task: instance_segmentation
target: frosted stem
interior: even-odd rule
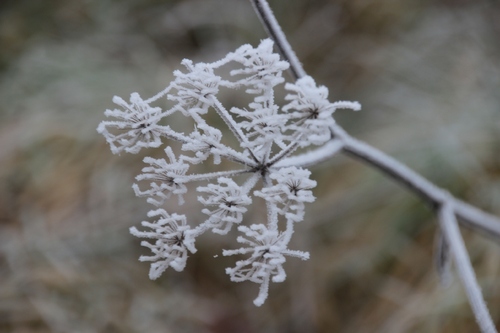
[[[285,156],[289,155],[295,151],[299,146],[299,141],[301,137],[300,135],[295,141],[291,143],[277,154],[268,162],[268,165],[272,165],[284,158]]]
[[[254,173],[251,177],[248,178],[242,186],[243,192],[247,195],[256,184],[261,177],[260,176],[258,173]]]
[[[343,142],[343,151],[348,155],[364,162],[381,171],[405,186],[427,201],[434,207],[439,206],[441,202],[445,202],[453,203],[455,213],[460,218],[460,222],[468,227],[485,232],[487,235],[491,235],[500,238],[500,219],[499,219],[453,197],[446,191],[440,188],[402,163],[377,149],[359,140],[352,137],[348,134],[339,126],[335,124],[331,126],[331,131],[335,137]]]
[[[253,151],[249,147],[249,143],[247,138],[244,133],[243,133],[229,113],[224,107],[218,100],[215,96],[211,96],[214,108],[217,112],[239,141],[241,143],[246,146],[250,154],[255,161],[259,162],[256,156]]]
[[[265,0],[250,0],[257,14],[268,34],[273,40],[281,56],[290,63],[290,71],[295,80],[296,80],[306,75],[306,74],[299,60],[288,42],[267,1]]]
[[[165,137],[165,138],[169,139],[182,143],[186,143],[190,141],[190,139],[182,134],[180,133],[174,132],[176,131],[171,130],[169,126],[165,126],[166,130],[165,130],[161,132],[161,136]]]
[[[337,139],[333,139],[325,144],[319,148],[307,152],[302,154],[285,158],[276,162],[273,166],[279,168],[292,166],[305,168],[307,167],[316,165],[329,159],[342,149],[344,145],[342,141]]]
[[[152,97],[144,101],[149,104],[159,99],[167,94],[172,88],[172,83],[170,83],[166,88],[158,93]]]
[[[461,236],[455,216],[453,204],[445,203],[441,207],[439,213],[440,226],[452,253],[457,269],[459,275],[461,279],[477,321],[482,333],[496,333],[497,331],[490,315],[483,297],[467,252],[465,245]]]
[[[273,203],[267,200],[266,201],[267,217],[268,225],[268,229],[271,230],[277,230],[278,228],[278,210],[276,204]],[[263,181],[264,187],[269,187],[273,184],[272,183],[268,173],[262,177]]]
[[[251,169],[243,169],[241,170],[235,170],[216,172],[200,174],[195,174],[183,176],[178,178],[180,182],[185,183],[195,181],[200,181],[207,180],[215,178],[224,177],[230,177],[235,176],[240,174],[252,172]]]
[[[441,284],[445,287],[449,287],[452,281],[451,268],[451,257],[450,248],[445,237],[441,231],[438,231],[438,234],[436,235],[435,254],[435,262],[436,268]]]
[[[352,137],[338,125],[334,124],[330,128],[335,138],[343,142],[343,151],[347,154],[368,164],[378,169],[404,185],[435,206],[442,201],[444,195],[449,196],[446,191],[438,187],[405,165],[375,148],[363,142]],[[271,10],[266,0],[251,0],[257,13],[267,30],[270,36],[275,42],[284,58],[288,60],[295,77],[299,78],[306,75]],[[458,199],[449,198],[454,204],[455,212],[465,226],[482,231],[489,235],[493,235],[500,238],[500,219]],[[339,144],[329,143],[313,152],[284,159],[276,163],[274,167],[282,167],[291,165],[303,167],[313,165],[328,158],[337,152]]]

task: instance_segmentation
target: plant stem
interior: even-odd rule
[[[230,177],[246,173],[250,173],[252,169],[242,169],[240,170],[234,170],[215,172],[200,174],[185,175],[180,177],[179,176],[179,181],[183,183],[191,182],[196,181],[200,181],[209,180],[214,178],[225,177]]]
[[[339,125],[335,124],[330,128],[335,139],[340,139],[343,143],[342,149],[344,153],[375,168],[404,185],[435,207],[446,197],[454,206],[455,212],[465,226],[480,230],[500,238],[500,219],[482,211],[475,207],[450,196],[448,192],[435,185],[405,165],[386,154],[362,141],[354,138],[347,133]],[[296,79],[304,76],[305,72],[287,40],[266,0],[250,0],[263,24],[285,59],[289,61],[292,74]],[[289,159],[284,159],[276,164],[282,166]],[[314,156],[319,159],[320,155]],[[290,160],[295,158],[290,156]]]
[[[485,232],[486,234],[500,238],[500,219],[484,212],[472,206],[453,197],[445,190],[437,186],[402,163],[377,149],[361,141],[354,138],[348,134],[339,126],[335,124],[330,128],[335,137],[343,142],[343,150],[346,154],[363,162],[379,170],[409,189],[431,204],[432,207],[437,207],[443,202],[453,203],[454,210],[457,215],[465,226]]]
[[[311,161],[316,162],[323,161],[340,150],[348,155],[365,163],[377,169],[406,187],[431,204],[437,210],[443,235],[453,257],[477,322],[483,333],[493,333],[497,332],[484,300],[459,229],[456,217],[457,215],[465,226],[484,232],[488,235],[500,238],[500,219],[462,201],[455,198],[445,190],[437,186],[402,163],[366,143],[351,136],[339,125],[335,124],[330,127],[333,141],[325,144],[328,148],[320,148],[311,152],[277,161],[275,167],[282,167],[289,164],[306,165],[312,165]],[[296,80],[304,76],[305,72],[292,49],[272,12],[266,0],[250,0],[269,35],[274,41],[280,53],[290,64],[290,71]]]
[[[497,331],[488,310],[479,285],[476,278],[468,253],[458,227],[458,224],[455,217],[453,205],[447,202],[440,207],[439,216],[441,229],[453,255],[455,264],[459,275],[461,279],[477,322],[480,328],[482,333],[496,333]]]
[[[238,126],[237,124],[226,109],[224,107],[218,100],[215,96],[211,95],[210,97],[212,101],[212,105],[222,119],[230,129],[235,136],[239,141],[240,143],[244,145],[249,152],[253,160],[258,163],[259,161],[254,153],[251,148],[247,138]]]
[[[250,0],[257,14],[268,34],[274,41],[277,48],[282,57],[290,63],[290,71],[294,79],[296,80],[306,75],[306,74],[296,55],[287,40],[269,5],[266,0]]]

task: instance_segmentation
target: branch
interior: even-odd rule
[[[338,139],[334,138],[317,149],[316,149],[297,155],[284,158],[280,160],[273,165],[275,167],[286,167],[293,166],[298,167],[305,168],[316,165],[329,159],[332,157],[343,148],[343,142]]]
[[[457,224],[456,216],[458,216],[463,224],[473,229],[482,231],[489,235],[493,235],[500,239],[500,219],[453,197],[445,190],[437,186],[402,163],[377,149],[349,135],[339,125],[335,124],[330,127],[333,142],[325,144],[329,149],[320,148],[310,153],[303,154],[298,157],[290,157],[277,162],[276,167],[295,163],[299,164],[304,163],[297,159],[307,156],[316,162],[325,160],[326,157],[331,156],[340,149],[349,156],[359,160],[377,169],[402,184],[439,210],[438,214],[443,234],[452,254],[477,322],[483,333],[493,333],[497,332],[483,298],[478,284],[466,249]],[[295,79],[305,76],[305,72],[283,33],[266,0],[250,0],[270,36],[274,41],[283,57],[290,62],[290,69]]]
[[[461,223],[470,228],[481,231],[488,235],[492,235],[500,239],[500,219],[464,202],[453,197],[445,190],[437,186],[402,163],[377,149],[361,141],[354,138],[348,134],[339,126],[335,124],[331,126],[333,136],[343,142],[343,150],[346,154],[367,164],[377,169],[408,188],[434,207],[438,207],[443,202],[453,203],[454,211],[460,219]]]
[[[450,248],[459,275],[461,279],[477,322],[480,328],[482,333],[496,333],[497,331],[487,308],[478,283],[463,240],[460,233],[457,222],[455,218],[453,205],[445,203],[440,208],[439,215],[440,225],[444,236]]]
[[[249,152],[253,160],[258,163],[259,161],[254,153],[251,148],[247,138],[235,122],[229,113],[224,107],[218,100],[215,96],[211,95],[210,97],[212,101],[212,105],[219,115],[239,141],[239,142],[243,144]]]
[[[343,152],[350,156],[376,168],[405,186],[435,207],[445,200],[453,201],[453,207],[462,224],[473,229],[477,229],[500,238],[500,219],[464,202],[450,196],[448,192],[438,187],[405,165],[375,148],[349,135],[339,125],[335,124],[331,128],[333,137],[343,142]],[[299,78],[306,73],[293,51],[268,4],[266,0],[250,0],[269,34],[282,53],[284,58],[290,62],[290,68],[294,77]],[[277,165],[281,166],[290,162],[299,162],[293,156],[281,161]],[[314,158],[319,161],[325,159],[320,148]],[[333,148],[331,157],[335,152]]]
[[[186,175],[178,177],[179,178],[179,182],[186,183],[196,181],[200,181],[209,180],[214,178],[225,177],[229,177],[252,172],[251,169],[243,169],[239,170],[234,170],[215,172],[200,174],[196,174]]]
[[[290,70],[293,77],[296,80],[306,75],[306,73],[296,55],[287,40],[285,35],[282,30],[266,0],[250,0],[257,14],[268,34],[274,41],[277,48],[282,57],[290,63]]]

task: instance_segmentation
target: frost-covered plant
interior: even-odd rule
[[[225,256],[239,255],[244,257],[226,271],[232,282],[250,281],[261,285],[255,303],[258,307],[266,301],[270,282],[283,282],[286,276],[283,266],[287,256],[308,260],[309,253],[288,248],[296,224],[305,218],[305,204],[315,201],[312,191],[316,184],[306,167],[313,166],[342,152],[361,160],[403,184],[436,208],[440,222],[440,233],[437,255],[440,275],[448,277],[452,257],[464,285],[479,326],[483,332],[496,332],[483,298],[458,228],[458,220],[473,229],[500,237],[500,220],[495,217],[457,199],[394,159],[348,134],[335,122],[333,115],[337,109],[361,110],[359,102],[329,101],[327,88],[316,83],[302,68],[265,0],[250,0],[272,39],[265,39],[256,47],[245,45],[212,63],[194,63],[188,59],[181,62],[187,70],[174,72],[175,79],[163,90],[145,101],[136,93],[132,93],[129,103],[116,96],[113,100],[119,108],[104,112],[111,120],[101,122],[97,130],[107,139],[113,153],[127,152],[136,153],[145,148],[157,148],[170,140],[181,142],[180,153],[168,146],[164,149],[167,159],[147,157],[143,160],[147,165],[136,178],[141,184],[133,184],[135,193],[157,207],[162,207],[172,194],[178,197],[179,204],[183,204],[189,183],[204,182],[209,184],[196,187],[199,202],[206,207],[200,212],[207,218],[197,225],[184,216],[158,208],[151,210],[147,216],[158,219],[153,222],[142,222],[143,230],[131,228],[132,235],[152,240],[141,242],[154,254],[141,257],[142,261],[151,261],[150,278],[156,280],[169,266],[178,271],[185,267],[188,254],[196,251],[196,238],[209,231],[222,235],[227,235],[235,224],[241,235],[236,238],[241,248],[223,250]],[[220,89],[241,89],[252,98],[247,106],[227,109],[218,96]],[[239,168],[208,173],[188,172],[192,165],[207,162],[211,156],[214,165],[222,165],[222,159],[240,164]],[[207,119],[213,113],[217,113],[239,144],[237,149],[228,146],[223,140],[223,131],[210,125]],[[179,112],[193,121],[192,133],[185,134],[168,126],[169,116]],[[245,221],[244,214],[257,199],[265,203],[267,214],[261,223]],[[282,104],[275,102],[275,88],[281,85],[287,93]],[[296,81],[284,83],[283,73],[289,69]],[[171,106],[165,110],[154,104],[166,99]],[[219,75],[228,65],[231,69],[227,78]],[[282,57],[272,50],[275,45]]]
[[[309,253],[288,249],[288,244],[294,231],[294,225],[304,219],[305,204],[316,200],[311,191],[317,183],[309,178],[311,173],[288,158],[299,148],[322,145],[331,139],[329,128],[334,122],[332,115],[337,108],[361,109],[357,102],[328,102],[328,88],[317,85],[309,75],[283,87],[287,92],[284,105],[278,105],[275,100],[275,87],[284,84],[283,72],[291,66],[273,51],[273,40],[265,39],[256,47],[245,45],[216,62],[195,64],[187,59],[183,61],[186,71],[174,71],[175,79],[163,91],[145,101],[136,93],[132,93],[129,104],[119,97],[113,98],[119,109],[105,111],[105,115],[114,119],[102,122],[97,129],[109,143],[114,153],[126,152],[137,153],[143,148],[158,148],[167,138],[182,143],[181,152],[176,155],[170,145],[164,149],[166,158],[143,158],[146,165],[135,179],[140,183],[132,185],[136,195],[142,197],[155,206],[160,207],[173,195],[177,196],[179,204],[183,203],[188,183],[207,182],[206,186],[197,186],[198,201],[206,207],[201,210],[207,219],[197,225],[188,222],[184,215],[169,214],[163,209],[151,210],[149,217],[161,216],[155,223],[143,222],[144,232],[132,227],[131,231],[135,236],[152,239],[153,243],[143,242],[153,252],[153,256],[143,256],[140,260],[151,261],[150,278],[157,279],[169,266],[178,271],[184,268],[188,254],[197,251],[194,246],[196,238],[208,231],[223,235],[228,234],[233,225],[242,223],[244,214],[255,198],[262,198],[267,208],[266,220],[261,223],[237,227],[245,235],[236,238],[243,248],[223,251],[226,256],[239,254],[250,256],[237,262],[235,267],[226,269],[233,282],[250,281],[261,285],[255,305],[263,304],[268,294],[269,282],[283,282],[286,276],[282,266],[288,255],[306,260]],[[242,89],[252,97],[247,107],[227,109],[218,98],[219,89]],[[221,159],[227,159],[240,165],[239,169],[207,173],[189,173],[189,167],[207,161],[211,155],[215,165],[220,165]],[[222,132],[209,124],[204,117],[212,112],[217,113],[239,143],[239,149],[233,149],[222,141]],[[193,120],[193,131],[187,134],[179,132],[165,124],[170,116],[178,112]],[[170,108],[164,110],[152,104],[164,98],[172,102]],[[233,65],[229,78],[220,77],[217,73],[227,65]],[[235,176],[247,175],[246,180],[239,184],[235,181]]]

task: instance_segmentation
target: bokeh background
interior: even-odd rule
[[[220,251],[235,244],[230,238],[210,234],[202,237],[184,272],[167,271],[157,282],[148,280],[148,265],[136,259],[147,252],[127,230],[142,221],[151,207],[141,198],[135,198],[130,184],[141,169],[144,154],[114,156],[95,129],[114,95],[126,97],[133,91],[149,97],[166,86],[183,58],[210,62],[245,43],[257,44],[266,35],[248,1],[242,0],[1,0],[0,11],[0,332],[211,332],[215,333],[294,332],[474,332],[479,331],[458,278],[447,289],[441,286],[433,265],[436,218],[425,204],[390,179],[343,155],[313,169],[318,201],[308,206],[306,220],[298,226],[293,247],[311,252],[310,261],[288,260],[285,267],[289,276],[284,283],[272,285],[268,301],[259,309],[252,304],[258,285],[230,282],[223,269],[234,264],[234,258],[223,258]],[[359,100],[363,106],[362,112],[338,111],[336,120],[354,135],[391,154],[457,196],[500,216],[500,2],[483,0],[275,0],[270,3],[308,73],[330,89],[331,100]],[[500,241],[463,230],[471,258],[494,320],[500,327]],[[183,208],[196,223],[201,217],[195,202]],[[253,223],[251,211],[245,223]]]

